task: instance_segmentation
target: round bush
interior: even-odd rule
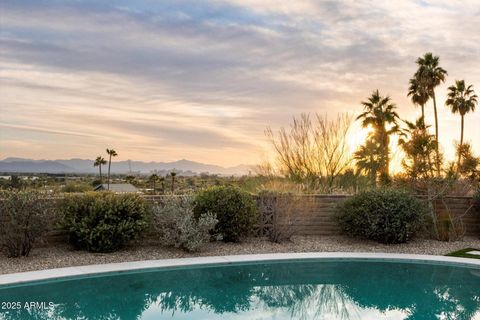
[[[256,204],[252,196],[246,192],[231,186],[214,186],[199,192],[195,199],[194,215],[198,219],[202,214],[211,213],[215,215],[218,222],[215,228],[214,233],[220,234],[225,242],[238,242],[242,236],[248,235],[252,230],[257,218],[257,211]]]
[[[360,193],[346,200],[337,207],[337,213],[336,218],[341,228],[347,235],[357,237],[369,239],[388,244],[397,243],[403,243],[409,241],[415,233],[424,224],[426,211],[422,202],[409,193],[405,191],[393,189],[376,189]]]
[[[148,227],[148,211],[146,203],[140,196],[132,194],[123,194],[119,195],[108,192],[101,192],[99,193],[88,193],[81,195],[68,196],[64,199],[62,207],[64,215],[63,220],[64,227],[68,230],[70,241],[75,247],[93,252],[113,252],[124,246],[129,240],[133,239]]]

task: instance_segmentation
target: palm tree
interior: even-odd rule
[[[422,178],[429,178],[434,176],[435,167],[433,162],[436,142],[435,137],[428,132],[429,126],[426,126],[423,119],[419,118],[415,123],[411,122],[405,120],[406,128],[402,129],[398,143],[405,152],[405,156],[402,162],[402,164],[407,174],[413,179]]]
[[[364,145],[360,146],[358,150],[354,154],[357,170],[360,172],[365,172],[368,177],[369,177],[371,182],[374,187],[376,186],[376,181],[378,172],[381,167],[383,153],[383,149],[376,143],[369,138]]]
[[[476,168],[479,168],[480,161],[480,157],[475,157],[472,150],[470,143],[465,143],[457,146],[457,150],[458,158],[462,160],[457,167],[458,172],[462,175],[468,178],[472,181],[474,181],[479,177],[480,171]]]
[[[155,174],[150,175],[149,180],[153,185],[153,193],[156,194],[156,182],[159,178],[157,174],[153,173]]]
[[[159,180],[161,183],[161,189],[162,187],[161,192],[163,194],[165,194],[165,177],[160,177]]]
[[[176,172],[172,172],[174,171],[170,172],[171,180],[171,188],[172,194],[174,193],[174,189],[175,181]]]
[[[438,128],[438,118],[435,93],[434,89],[444,81],[448,72],[439,66],[439,56],[434,56],[431,52],[424,54],[424,57],[419,57],[416,62],[418,66],[418,70],[415,74],[415,78],[420,79],[425,85],[428,90],[429,96],[432,98],[434,107],[435,127],[435,135],[437,144],[436,148],[437,158],[436,165],[437,163],[437,174],[440,175],[440,156],[438,143],[439,139]]]
[[[477,104],[477,96],[474,91],[472,85],[466,85],[464,80],[456,80],[454,85],[450,86],[448,89],[447,99],[446,102],[446,106],[449,107],[454,114],[459,113],[461,117],[461,125],[460,148],[463,144],[464,130],[464,116],[468,113],[474,111]],[[458,155],[458,166],[460,163],[460,152]]]
[[[102,168],[101,170],[102,165],[104,165],[108,162],[101,156],[97,156],[97,157],[94,162],[93,166],[96,167],[98,166],[99,167],[100,183],[102,183]]]
[[[420,79],[416,77],[414,77],[409,80],[409,87],[407,96],[411,97],[411,101],[415,104],[413,105],[419,105],[421,108],[422,115],[421,119],[425,120],[425,115],[424,108],[430,97],[428,93],[428,90],[424,82]]]
[[[395,110],[396,108],[395,104],[391,102],[390,96],[381,97],[377,88],[367,100],[361,104],[364,106],[364,112],[357,117],[357,120],[362,120],[362,126],[365,128],[371,126],[374,130],[370,136],[370,139],[380,147],[382,151],[382,163],[380,169],[380,173],[388,177],[389,173],[389,151],[390,135],[399,132],[399,127],[397,121],[399,117]],[[387,128],[387,124],[392,127]]]
[[[108,169],[108,179],[107,190],[109,190],[110,184],[110,179],[111,161],[112,157],[116,157],[118,155],[116,151],[113,149],[108,149],[107,147],[106,151],[109,156]]]

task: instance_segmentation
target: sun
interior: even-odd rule
[[[374,132],[374,128],[370,126],[366,127],[367,128],[362,127],[360,123],[356,122],[354,122],[351,127],[348,134],[347,138],[347,142],[349,147],[349,150],[353,153],[364,143],[369,135],[373,132]]]
[[[373,133],[375,130],[370,124],[367,128],[362,127],[360,123],[354,122],[349,132],[347,137],[347,141],[349,149],[352,154],[363,144],[364,144],[369,135]],[[403,150],[401,148],[398,144],[398,136],[392,135],[390,138],[390,142],[389,146],[391,159],[390,160],[390,173],[394,174],[402,171],[402,161],[404,154]]]

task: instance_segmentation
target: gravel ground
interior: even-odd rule
[[[376,252],[444,255],[450,252],[470,247],[475,248],[480,248],[480,239],[466,238],[462,241],[452,242],[443,242],[427,239],[417,239],[407,244],[389,245],[384,245],[369,241],[363,241],[340,236],[330,237],[314,237],[296,236],[291,241],[277,244],[261,238],[250,238],[240,243],[227,243],[217,242],[206,245],[203,251],[193,254],[186,253],[181,250],[152,245],[139,245],[128,247],[115,253],[99,254],[74,250],[68,245],[49,247],[34,248],[28,258],[8,258],[0,255],[0,274],[73,266],[133,261],[204,256],[271,253],[302,252]]]

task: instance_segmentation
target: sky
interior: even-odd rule
[[[191,0],[154,1],[146,0],[102,1],[2,0],[0,6],[0,158],[13,156],[39,159],[94,158],[108,147],[117,150],[119,160],[172,161],[184,158],[224,166],[259,163],[264,155],[267,143],[264,133],[266,126],[276,130],[289,124],[293,116],[304,112],[334,115],[345,111],[355,116],[362,111],[361,103],[376,89],[393,99],[402,118],[412,120],[420,114],[406,96],[409,79],[416,70],[415,59],[429,51],[440,57],[440,65],[449,72],[446,82],[437,88],[440,140],[447,158],[453,158],[453,143],[460,138],[460,117],[451,113],[444,104],[447,87],[462,78],[480,93],[480,4],[477,0],[455,1],[406,1],[220,0],[205,1]],[[466,115],[465,140],[471,142],[476,152],[480,153],[480,111],[477,107],[476,113]],[[426,109],[428,123],[433,124],[433,109],[430,103]],[[352,137],[361,136],[355,126]]]

